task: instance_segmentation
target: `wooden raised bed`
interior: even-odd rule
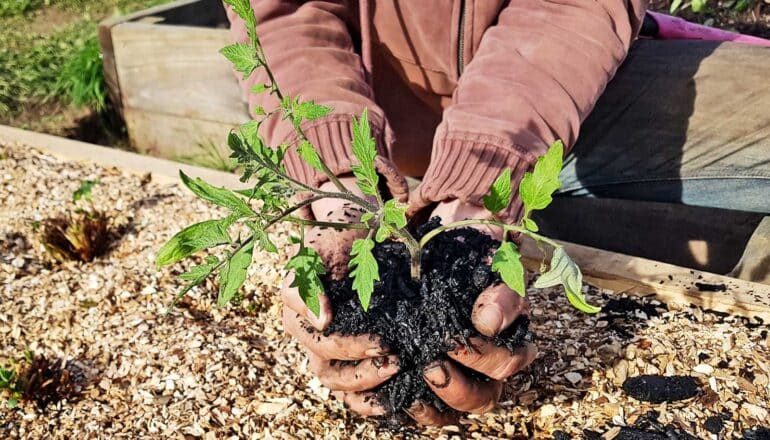
[[[105,75],[111,99],[117,104],[125,120],[132,145],[142,152],[168,158],[194,154],[196,148],[212,144],[221,148],[230,128],[248,120],[247,107],[229,63],[217,51],[231,40],[225,11],[220,0],[181,0],[124,16],[104,20],[99,26],[99,37],[104,61]]]

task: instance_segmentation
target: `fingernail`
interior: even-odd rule
[[[380,365],[378,365],[377,374],[379,378],[383,379],[391,377],[399,371],[399,364],[396,356],[389,356],[388,357],[376,358],[374,359],[380,359]]]
[[[424,376],[430,383],[436,387],[441,388],[446,387],[449,383],[449,377],[443,362],[439,362],[431,366],[430,366],[423,371]]]
[[[496,304],[487,304],[480,309],[478,316],[478,325],[481,332],[487,336],[491,336],[498,333],[502,328],[504,319],[502,311]]]
[[[308,309],[306,313],[306,317],[311,324],[318,330],[323,330],[326,324],[327,318],[326,312],[322,308],[317,317],[312,311]]]

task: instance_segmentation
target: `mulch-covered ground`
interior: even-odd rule
[[[85,373],[80,396],[41,407],[25,400],[14,410],[0,409],[0,438],[57,439],[115,438],[310,438],[554,438],[680,438],[685,432],[697,438],[743,438],[744,431],[768,424],[770,404],[770,337],[766,326],[749,325],[740,319],[707,313],[699,309],[669,310],[651,300],[611,301],[606,313],[588,317],[571,308],[558,290],[531,291],[532,325],[542,352],[531,367],[511,380],[499,409],[483,416],[470,416],[443,430],[411,428],[397,433],[347,412],[309,373],[302,350],[280,329],[278,292],[285,256],[258,254],[241,305],[220,309],[213,306],[214,284],[197,290],[167,317],[164,312],[179,284],[175,277],[184,267],[156,270],[153,254],[172,234],[189,223],[219,214],[175,185],[159,184],[143,176],[90,164],[66,162],[23,146],[0,146],[0,366],[28,349],[51,360],[65,360]],[[42,251],[33,223],[72,210],[71,195],[83,179],[100,179],[93,192],[94,205],[111,215],[116,236],[107,253],[90,263],[51,264]],[[621,386],[627,378],[643,374],[692,376],[697,379],[698,396],[681,401],[656,404],[640,402],[626,395]],[[624,296],[590,289],[589,300],[602,304]],[[626,426],[635,425],[660,432],[657,437],[631,437]],[[273,236],[278,244],[286,244],[287,231],[278,229]]]

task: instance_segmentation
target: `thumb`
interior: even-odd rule
[[[335,280],[341,280],[347,275],[351,249],[354,241],[359,238],[363,238],[366,234],[366,231],[358,229],[348,229],[338,230],[327,228],[312,227],[306,233],[306,238],[309,246],[313,247],[320,256],[330,276]]]
[[[422,196],[422,183],[409,193],[408,204],[406,215],[411,218],[415,215],[421,210],[427,207],[433,203],[432,201]]]

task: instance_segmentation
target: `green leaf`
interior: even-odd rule
[[[219,274],[219,278],[220,288],[217,302],[218,306],[222,307],[232,300],[232,299],[239,290],[245,281],[248,268],[252,260],[254,244],[254,240],[250,240],[227,260],[223,266]]]
[[[249,144],[253,144],[261,142],[258,132],[261,122],[256,120],[252,120],[245,123],[240,126],[240,132],[243,137]],[[239,138],[233,133],[231,133],[230,136],[235,136],[237,141],[233,140],[232,142],[242,148],[244,148]],[[230,140],[227,144],[231,144]]]
[[[18,398],[14,396],[15,397],[12,397],[7,400],[7,408],[9,409],[13,409],[17,406],[19,402]]]
[[[267,233],[262,227],[263,226],[253,223],[250,224],[250,225],[253,232],[258,243],[260,248],[268,252],[274,253],[278,252],[277,246],[272,242]]]
[[[692,11],[697,13],[703,11],[706,5],[707,1],[708,0],[692,0],[691,5],[691,7]]]
[[[377,154],[375,141],[371,134],[368,118],[368,113],[365,108],[360,119],[353,119],[352,126],[352,151],[358,162],[352,165],[352,171],[357,179],[357,184],[364,194],[376,197],[379,178],[374,166],[375,160]]]
[[[519,194],[525,209],[525,217],[533,210],[543,209],[551,203],[552,199],[552,194],[560,187],[559,174],[562,168],[563,154],[563,145],[560,140],[551,145],[551,146],[546,154],[538,158],[533,172],[526,172],[519,186]]]
[[[525,270],[520,260],[521,255],[514,243],[507,241],[500,245],[493,257],[491,269],[495,272],[499,273],[504,283],[522,297],[526,295]]]
[[[306,140],[302,140],[298,146],[297,150],[301,158],[309,165],[319,171],[323,172],[323,168],[320,156],[314,147],[310,142]]]
[[[582,291],[582,274],[579,268],[566,253],[563,247],[558,247],[554,250],[549,271],[543,274],[534,282],[534,286],[538,288],[544,288],[562,284],[564,287],[568,301],[576,308],[586,313],[596,313],[600,311],[600,308],[588,304]]]
[[[530,218],[523,218],[523,224],[526,229],[532,232],[538,232],[539,228],[535,221]]]
[[[486,209],[494,214],[496,214],[509,206],[511,199],[512,192],[511,181],[511,169],[506,169],[498,177],[491,186],[489,194],[483,197],[483,202]]]
[[[316,251],[309,247],[302,246],[296,255],[290,259],[285,267],[294,271],[295,277],[293,283],[289,286],[298,288],[299,294],[303,301],[307,306],[316,316],[320,316],[320,306],[319,295],[324,295],[324,289],[321,281],[320,276],[326,273],[321,257]]]
[[[292,112],[295,118],[300,120],[313,120],[327,115],[332,111],[331,107],[316,104],[312,101],[306,101],[293,106]]]
[[[156,263],[158,267],[175,263],[201,250],[224,244],[230,243],[231,240],[227,230],[234,220],[230,217],[223,219],[205,221],[188,226],[171,238],[158,252],[156,259]]]
[[[100,183],[98,180],[81,180],[81,185],[77,190],[73,192],[73,203],[83,199],[90,201],[92,200],[92,190],[94,186]]]
[[[192,179],[180,170],[180,177],[183,182],[194,194],[203,199],[220,206],[230,209],[233,213],[240,217],[254,216],[256,214],[246,202],[238,195],[234,192],[226,188],[212,186],[199,178]]]
[[[370,212],[364,212],[359,220],[363,223],[367,223],[374,219],[375,216],[374,213]]]
[[[670,6],[669,10],[670,14],[675,15],[678,10],[682,4],[682,0],[673,0]]]
[[[348,265],[352,269],[350,276],[353,280],[352,287],[357,293],[364,311],[368,311],[372,294],[374,289],[374,282],[380,280],[378,264],[372,252],[374,245],[374,241],[368,238],[355,240],[352,246],[351,253],[352,257]]]
[[[407,223],[406,214],[407,205],[399,203],[394,198],[384,202],[382,220],[376,234],[375,238],[377,242],[382,242],[392,235],[396,231],[405,227]]]
[[[251,74],[260,64],[253,47],[247,44],[241,43],[235,43],[221,48],[219,52],[232,63],[235,69],[243,74],[243,79],[247,79]]]
[[[262,93],[270,88],[269,84],[258,83],[253,86],[250,88],[250,92],[258,94]]]
[[[232,6],[235,13],[242,19],[248,23],[256,23],[256,19],[249,0],[224,0],[224,2]]]
[[[207,256],[204,263],[200,265],[190,267],[188,271],[179,275],[180,280],[189,281],[196,285],[203,281],[207,277],[210,275],[214,268],[220,261],[214,256]]]

